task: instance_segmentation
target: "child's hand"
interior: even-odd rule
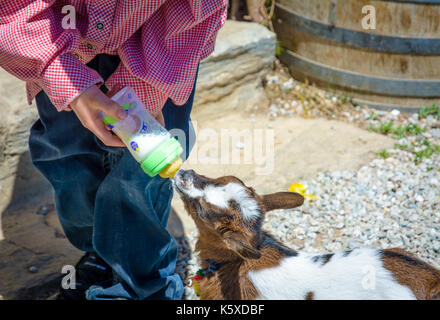
[[[120,147],[125,147],[122,141],[108,130],[102,121],[98,114],[98,110],[102,110],[105,114],[117,119],[122,120],[126,118],[126,112],[115,102],[108,97],[95,85],[93,85],[80,94],[77,98],[70,103],[70,106],[81,122],[83,126],[91,131],[107,146]]]

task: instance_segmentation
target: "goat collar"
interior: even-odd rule
[[[219,263],[215,263],[213,260],[209,259],[204,260],[209,263],[209,264],[208,268],[204,269],[200,269],[198,270],[196,275],[193,280],[193,284],[195,293],[199,298],[201,293],[200,287],[198,282],[205,276],[208,274],[213,274],[226,262]]]
[[[204,269],[199,269],[197,272],[197,276],[195,277],[199,276],[198,280],[199,279],[200,279],[204,276],[210,273],[214,273],[226,262],[218,263],[215,262],[211,259],[206,259],[205,261],[209,263],[209,264],[208,268]]]

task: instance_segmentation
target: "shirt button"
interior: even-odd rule
[[[87,47],[88,49],[92,50],[93,49],[93,45],[89,43],[88,42]]]
[[[75,55],[80,61],[80,57],[79,54],[75,53]]]
[[[97,29],[102,30],[104,28],[104,24],[102,22],[98,22],[96,25],[96,27]]]

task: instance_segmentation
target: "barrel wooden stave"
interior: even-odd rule
[[[277,4],[284,7],[292,9],[299,15],[327,24],[333,24],[329,19],[333,7],[331,3],[337,3],[334,9],[334,26],[361,32],[365,32],[373,34],[405,37],[440,38],[440,6],[431,4],[394,1],[349,0],[341,0],[337,1],[333,0],[277,0]],[[360,22],[366,14],[362,14],[362,7],[372,4],[375,8],[376,14],[377,30],[364,30]]]
[[[431,104],[440,104],[440,32],[439,28],[440,6],[390,1],[337,0],[310,0],[306,2],[298,0],[278,0],[273,24],[286,52],[279,58],[288,64],[294,76],[300,79],[308,79],[327,88],[331,87],[343,94],[347,94],[369,104],[384,107],[400,107],[413,109]],[[363,30],[361,26],[362,14],[362,5],[374,4],[377,15],[377,30]],[[350,36],[360,34],[369,41],[365,46],[357,41],[348,44],[343,42],[347,31]],[[342,30],[342,37],[337,41],[332,40],[333,30]],[[401,45],[394,48],[383,44],[387,39]],[[394,12],[393,20],[386,16],[386,12]],[[291,20],[292,13],[300,19]],[[436,41],[433,46],[425,47],[432,41]],[[316,32],[316,28],[323,28],[324,32]],[[418,54],[407,54],[414,49]],[[307,62],[311,68],[314,72],[308,71]],[[412,38],[423,34],[424,38]],[[387,52],[386,49],[391,50],[395,49],[396,52]],[[427,54],[419,54],[427,49]],[[398,52],[403,47],[404,53]],[[311,27],[306,21],[312,22]],[[317,66],[325,70],[320,71]],[[414,96],[408,95],[410,91]],[[423,19],[425,23],[419,23]],[[375,51],[376,41],[378,45]],[[384,22],[387,18],[389,23]]]

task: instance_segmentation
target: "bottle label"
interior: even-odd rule
[[[135,141],[131,141],[130,145],[131,147],[134,151],[138,151],[139,150],[139,146],[138,145]]]

